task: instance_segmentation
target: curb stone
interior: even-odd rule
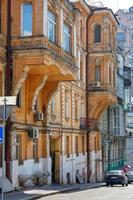
[[[72,187],[64,189],[63,189],[56,191],[54,191],[50,193],[43,194],[37,195],[33,197],[30,197],[22,199],[23,200],[35,200],[39,198],[46,197],[44,196],[49,196],[57,194],[71,191],[78,190],[90,189],[102,187],[106,185],[105,183],[97,185],[93,185],[87,186],[88,185],[84,186],[85,185],[77,187],[70,188]]]

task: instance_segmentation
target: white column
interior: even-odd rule
[[[48,0],[43,0],[43,33],[47,38],[47,23],[48,9]]]
[[[74,37],[73,35],[74,39],[74,43],[72,44],[74,44],[73,49],[73,53],[76,58],[76,26],[74,24],[74,32],[73,30]]]

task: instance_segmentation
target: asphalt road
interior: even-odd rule
[[[129,186],[127,187],[118,186],[108,187],[103,187],[92,189],[83,189],[79,191],[73,191],[71,192],[54,195],[41,198],[38,200],[133,200],[133,184],[129,184]]]

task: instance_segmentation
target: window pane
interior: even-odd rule
[[[124,32],[121,32],[117,33],[117,38],[116,36],[117,40],[118,41],[125,41],[126,39],[125,33]]]
[[[56,34],[56,16],[52,13],[49,11],[48,12],[48,39],[53,42],[55,42]]]
[[[100,25],[96,25],[95,27],[94,36],[94,41],[95,43],[100,42],[101,42],[101,26]]]
[[[28,36],[32,35],[32,4],[27,4],[27,3],[23,5],[23,16],[22,14],[23,18],[23,34],[24,36]]]
[[[70,52],[70,44],[71,38],[70,31],[70,27],[66,25],[64,25],[64,38],[63,47],[65,51]]]
[[[95,80],[97,81],[101,81],[101,70],[100,66],[96,66],[95,71]]]

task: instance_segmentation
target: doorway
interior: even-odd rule
[[[60,183],[60,151],[59,146],[60,148],[59,141],[60,140],[51,139],[50,142],[50,149],[51,165],[51,173],[52,183]]]

